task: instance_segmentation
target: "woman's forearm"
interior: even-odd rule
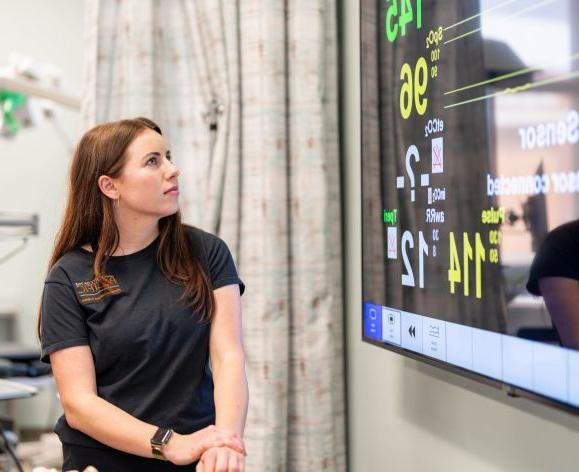
[[[66,416],[69,426],[82,432],[102,443],[115,449],[144,457],[153,457],[150,444],[150,439],[156,431],[158,426],[146,423],[136,418],[119,408],[94,394],[87,394],[75,397],[74,404],[65,406]]]
[[[240,438],[243,437],[246,419],[248,403],[248,388],[245,367],[245,357],[241,354],[233,354],[229,356],[225,356],[217,362],[212,364],[214,384],[214,397],[216,412],[216,426],[228,430],[235,432]]]
[[[103,399],[93,394],[77,396],[73,405],[66,405],[65,409],[70,426],[113,448],[132,454],[150,458],[156,457],[152,454],[150,441],[157,429],[157,425],[152,425],[137,419],[129,414]],[[211,425],[190,434],[181,434],[174,432],[168,442],[163,448],[163,454],[167,460],[178,465],[187,465],[197,460],[207,450],[214,447],[226,447],[241,453],[245,452],[242,441],[231,433]]]

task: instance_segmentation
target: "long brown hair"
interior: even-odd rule
[[[119,242],[119,231],[114,219],[113,202],[100,191],[97,180],[102,174],[114,178],[119,177],[127,160],[126,149],[137,136],[147,128],[162,134],[159,126],[149,119],[140,117],[101,124],[94,127],[84,134],[77,145],[70,168],[70,181],[66,208],[62,223],[56,237],[48,268],[48,272],[65,253],[82,244],[89,244],[93,247],[94,261],[93,265],[94,277],[106,287],[109,282],[104,278],[106,264],[110,256],[117,250]],[[164,275],[172,281],[184,285],[185,289],[181,299],[186,299],[191,307],[200,313],[204,321],[210,321],[213,316],[215,304],[209,277],[197,251],[193,251],[182,224],[180,212],[159,219],[159,246],[157,254],[157,261]],[[41,328],[42,314],[39,308],[37,328],[38,338],[42,337]]]

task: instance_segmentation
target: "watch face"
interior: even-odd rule
[[[159,445],[163,445],[167,443],[170,438],[172,434],[172,430],[171,429],[159,428],[151,439],[151,443],[154,444]]]

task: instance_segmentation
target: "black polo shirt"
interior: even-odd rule
[[[547,277],[562,277],[577,280],[579,280],[579,220],[575,220],[564,224],[552,230],[543,241],[536,254],[531,267],[528,281],[526,286],[528,291],[535,295],[541,295],[539,285],[539,279]]]

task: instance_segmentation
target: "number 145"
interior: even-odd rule
[[[406,36],[406,25],[410,23],[414,20],[414,9],[411,0],[388,0],[389,5],[387,9],[385,23],[387,41],[394,42],[397,38],[400,30],[400,36]],[[415,0],[416,6],[416,27],[418,31],[422,26],[422,0]]]

